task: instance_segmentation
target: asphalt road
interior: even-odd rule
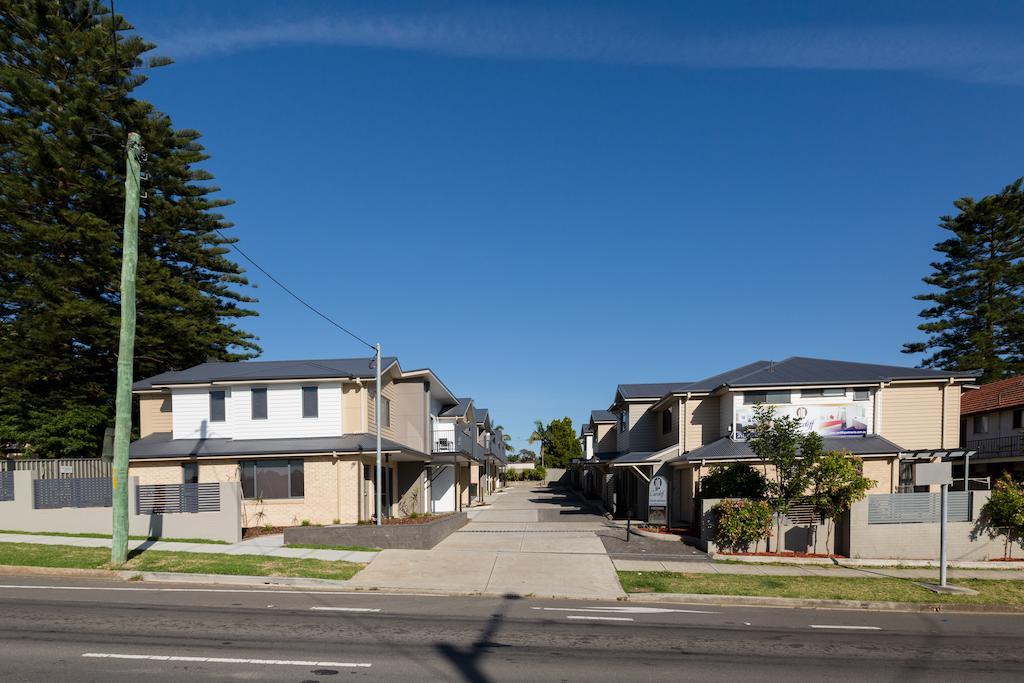
[[[1024,673],[1024,616],[1014,615],[940,614],[712,607],[672,604],[563,602],[522,599],[465,598],[153,584],[27,576],[0,576],[0,681],[152,681],[202,679],[273,681],[401,680],[414,681],[585,681],[740,680],[901,680],[1021,680]]]

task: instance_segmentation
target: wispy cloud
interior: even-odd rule
[[[510,11],[498,13],[416,14],[340,15],[223,28],[187,29],[155,37],[159,52],[182,60],[241,51],[305,45],[331,45],[417,51],[456,56],[532,60],[546,59],[694,68],[916,71],[959,80],[1024,85],[1024,44],[1019,33],[998,29],[919,27],[748,29],[725,32],[676,30],[630,22],[628,17]]]

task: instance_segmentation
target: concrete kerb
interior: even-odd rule
[[[631,602],[706,605],[729,607],[760,607],[806,609],[885,611],[928,613],[972,613],[1017,614],[1024,613],[1024,606],[992,604],[936,603],[918,603],[792,598],[753,596],[736,596],[705,594],[660,593],[631,593],[625,599]]]

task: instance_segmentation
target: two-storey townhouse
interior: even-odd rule
[[[367,520],[375,515],[377,490],[375,370],[370,359],[348,359],[206,363],[184,370],[165,373],[136,382],[134,390],[139,399],[140,439],[130,445],[130,473],[144,483],[241,482],[244,526],[346,523]],[[437,501],[456,498],[454,481],[449,490],[432,476],[435,467],[443,468],[447,454],[434,454],[435,432],[439,416],[460,402],[430,369],[404,371],[395,357],[382,360],[381,416],[383,475],[379,483],[385,516],[440,511]]]
[[[652,409],[664,396],[687,386],[689,382],[668,382],[663,383],[619,384],[616,390],[615,398],[608,411],[616,417],[614,433],[617,457],[608,461],[613,487],[609,508],[615,516],[646,516],[648,484],[652,475],[668,459],[679,454],[675,449],[677,441],[673,437],[675,426],[667,432],[662,418],[678,421],[672,409],[656,414]]]
[[[475,405],[472,398],[465,397],[457,399],[457,403],[438,413],[435,419],[431,479],[435,497],[434,504],[436,512],[460,510],[473,504],[470,489],[472,474],[479,464],[481,455],[478,450],[478,430]]]
[[[617,431],[618,417],[609,410],[593,410],[582,430],[582,445],[585,456],[580,466],[579,484],[584,496],[591,499],[600,499],[607,509],[612,509],[612,488],[610,480],[610,462],[619,456],[617,448]]]
[[[961,408],[961,438],[965,448],[975,452],[966,463],[971,481],[971,488],[986,488],[1004,472],[1008,472],[1018,479],[1024,479],[1024,376],[1010,378],[971,388],[963,394]],[[954,465],[955,475],[962,474],[962,469]]]
[[[913,491],[915,463],[925,456],[961,457],[958,417],[963,387],[976,380],[976,374],[801,357],[793,357],[780,361],[760,361],[694,383],[668,394],[651,409],[656,413],[673,410],[684,418],[678,428],[678,455],[666,462],[665,472],[671,476],[671,513],[675,524],[694,525],[700,480],[716,463],[758,462],[744,436],[744,427],[751,422],[757,404],[772,405],[777,413],[799,417],[805,430],[822,434],[826,450],[845,450],[863,459],[863,473],[876,482],[870,493],[891,493]]]

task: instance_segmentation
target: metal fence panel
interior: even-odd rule
[[[99,458],[78,458],[76,459],[16,459],[0,460],[0,472],[22,471],[27,470],[35,472],[37,479],[112,477],[112,467],[110,462]]]
[[[196,484],[139,485],[136,490],[136,514],[158,514],[181,513],[220,512],[220,485],[216,483]]]
[[[35,509],[106,507],[112,507],[112,479],[105,477],[87,477],[67,479],[37,479],[33,481]]]
[[[0,472],[0,502],[14,501],[14,481],[13,472]]]
[[[922,492],[918,493],[874,494],[868,496],[868,524],[927,523],[939,523],[941,519],[941,493]],[[948,492],[948,521],[953,522],[970,521],[971,492]]]

